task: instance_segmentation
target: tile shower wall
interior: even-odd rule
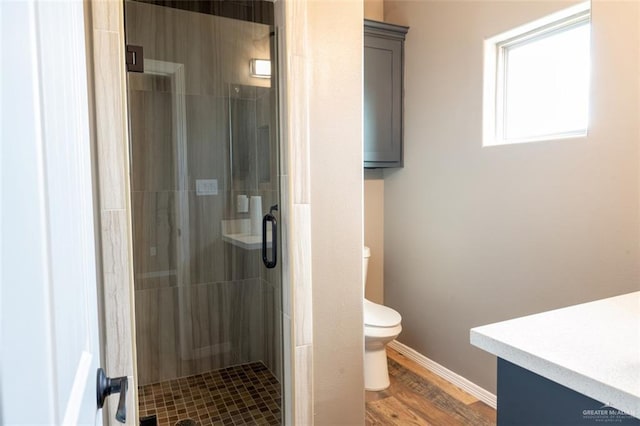
[[[139,383],[143,385],[199,373],[241,363],[261,361],[281,380],[281,269],[268,270],[262,265],[260,250],[245,250],[222,241],[221,220],[247,218],[247,213],[236,213],[235,199],[238,194],[261,195],[264,213],[278,201],[278,178],[276,139],[276,130],[271,112],[276,109],[269,80],[250,78],[248,71],[249,58],[268,59],[270,38],[267,26],[129,1],[126,5],[127,44],[143,45],[145,58],[184,65],[185,79],[187,194],[178,185],[178,162],[174,140],[173,94],[169,76],[129,73],[129,96],[131,135],[136,327]],[[195,193],[197,179],[217,179],[219,194],[200,196]],[[187,237],[188,255],[182,262],[178,252],[181,238]],[[188,224],[188,229],[180,229],[180,222]]]

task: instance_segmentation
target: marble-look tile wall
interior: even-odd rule
[[[138,383],[135,368],[134,355],[133,304],[130,297],[133,279],[131,229],[131,204],[128,196],[129,176],[127,172],[129,163],[128,140],[126,129],[126,80],[124,71],[123,5],[119,0],[94,0],[86,3],[87,39],[91,41],[93,61],[89,61],[90,98],[93,102],[91,112],[95,136],[93,149],[97,166],[97,189],[98,199],[94,201],[99,206],[100,240],[100,255],[97,261],[102,272],[99,288],[104,326],[101,342],[104,348],[113,348],[104,352],[103,366],[110,376],[128,376],[130,388],[136,389]],[[128,392],[126,406],[132,408],[126,420],[126,425],[136,425],[137,392]],[[118,404],[106,402],[107,419],[114,419]]]
[[[263,214],[278,201],[279,183],[274,94],[270,80],[249,77],[249,58],[270,59],[269,26],[129,1],[126,5],[127,43],[144,46],[144,58],[183,65],[185,78],[184,121],[186,132],[186,153],[176,143],[175,87],[168,76],[129,73],[129,98],[132,165],[131,180],[133,212],[136,330],[139,381],[142,385],[246,362],[261,361],[279,378],[281,374],[281,279],[279,270],[266,270],[262,264],[260,251],[243,249],[222,241],[221,220],[249,217],[247,213],[236,213],[236,195],[262,195]],[[200,179],[217,179],[218,195],[197,195],[195,182]],[[180,184],[180,176],[186,176],[185,187]]]
[[[144,58],[184,64],[186,73],[186,94],[226,96],[229,83],[251,86],[270,87],[271,83],[269,79],[252,78],[249,74],[249,62],[250,58],[270,59],[270,26],[215,16],[137,2],[129,0],[125,2],[126,39],[128,44],[144,46]]]
[[[261,279],[255,278],[245,280],[141,290],[136,290],[136,328],[138,359],[138,373],[141,383],[152,383],[249,362],[263,360],[265,335],[263,330],[264,312],[263,299],[265,291]],[[191,333],[188,347],[184,347],[184,332]],[[191,330],[184,329],[187,324]]]
[[[293,382],[284,392],[286,424],[362,424],[364,417],[362,365],[363,342],[362,329],[362,145],[362,2],[340,2],[340,13],[335,13],[337,3],[330,1],[276,1],[276,19],[283,19],[284,43],[282,47],[286,85],[284,95],[285,145],[288,177],[283,179],[289,188],[286,227],[288,265],[284,270],[283,319],[284,337],[293,351],[285,351],[285,382]],[[341,28],[337,33],[329,28]]]

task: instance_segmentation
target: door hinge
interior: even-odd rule
[[[144,72],[144,65],[143,46],[127,45],[126,48],[126,57],[127,71],[132,72]]]

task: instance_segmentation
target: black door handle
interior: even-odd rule
[[[277,264],[277,221],[272,212],[278,210],[278,204],[271,206],[270,211],[263,217],[262,226],[262,260],[266,267],[270,269],[275,267]],[[272,227],[271,231],[272,233],[272,247],[273,259],[269,260],[267,253],[267,223],[271,221]]]
[[[112,378],[107,377],[103,369],[98,367],[97,374],[96,386],[97,405],[98,409],[103,407],[106,397],[114,393],[120,393],[118,406],[115,418],[122,423],[126,423],[126,395],[128,387],[128,379],[125,375],[124,377]]]

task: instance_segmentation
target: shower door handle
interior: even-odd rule
[[[274,205],[270,208],[270,212],[266,214],[263,218],[262,225],[262,259],[265,266],[270,269],[275,267],[277,263],[277,221],[273,213],[274,209],[276,212],[278,209],[278,205]],[[267,223],[271,221],[272,249],[272,254],[273,258],[270,260],[267,254],[267,245],[268,241],[267,234]]]

